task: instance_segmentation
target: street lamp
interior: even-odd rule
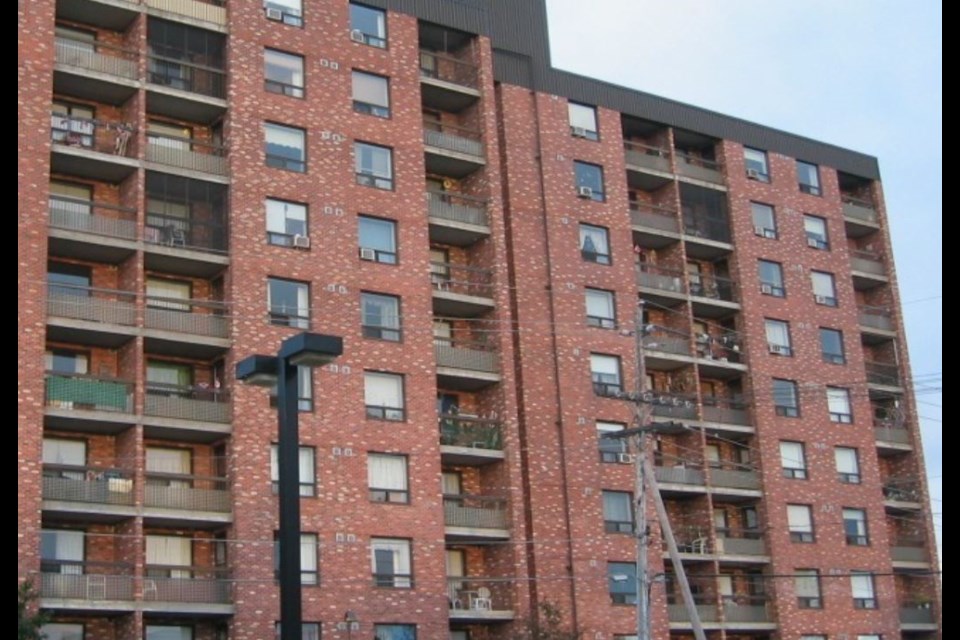
[[[343,352],[342,338],[335,336],[303,332],[283,341],[276,356],[252,355],[237,363],[235,371],[237,380],[248,384],[271,387],[275,384],[277,389],[278,425],[278,475],[279,521],[278,543],[280,551],[279,574],[280,598],[280,640],[302,640],[302,625],[300,529],[298,392],[297,366],[319,367],[329,363]]]

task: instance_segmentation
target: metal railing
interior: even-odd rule
[[[119,47],[101,42],[82,41],[62,36],[55,36],[55,63],[75,67],[89,71],[135,80],[138,78],[138,54],[137,50]]]
[[[444,503],[444,521],[447,526],[483,529],[504,529],[508,527],[507,499],[501,498],[467,495],[445,495],[443,499]]]
[[[452,342],[444,343],[439,341],[449,339],[438,339],[434,346],[436,361],[438,366],[472,370],[489,373],[497,373],[499,370],[496,352],[483,343],[467,342]]]
[[[114,379],[100,378],[84,374],[72,374],[48,372],[45,379],[45,402],[47,407],[55,409],[90,410],[129,413],[133,412],[133,383]]]
[[[147,74],[147,81],[152,84],[166,86],[176,89],[222,99],[226,97],[226,74],[224,70],[215,67],[193,63],[176,57],[177,52],[171,51],[170,57],[158,53],[159,46],[151,43],[147,45],[152,52],[148,55]]]
[[[898,444],[910,444],[910,433],[907,429],[903,428],[880,426],[874,426],[874,437],[876,441],[887,442]]]
[[[719,161],[698,156],[679,151],[675,153],[676,159],[676,171],[680,175],[700,180],[717,183],[723,183],[722,165]]]
[[[737,601],[742,597],[739,596],[724,596],[723,610],[724,618],[727,623],[752,623],[765,622],[771,620],[766,604],[757,604],[756,601],[762,598],[755,596],[743,596],[746,602],[742,603]]]
[[[49,195],[49,225],[55,228],[89,233],[121,239],[136,240],[137,234],[136,209],[118,206],[59,195]]]
[[[177,248],[184,248],[214,252],[227,252],[227,231],[222,221],[215,219],[219,214],[212,214],[207,220],[197,216],[191,218],[148,211],[146,217],[146,225],[144,229],[144,241],[149,244],[154,244]]]
[[[714,604],[696,604],[695,606],[701,622],[717,622],[719,619],[719,608]],[[684,604],[668,604],[668,617],[671,622],[690,622],[690,617]]]
[[[222,2],[205,2],[197,0],[142,0],[148,7],[180,15],[191,19],[209,22],[221,26],[226,26],[226,10]]]
[[[432,217],[448,221],[481,226],[488,226],[487,205],[486,199],[453,192],[439,191],[427,191],[429,217]]]
[[[842,206],[842,212],[845,217],[869,223],[877,223],[878,219],[874,204],[870,201],[848,195],[841,194]]]
[[[134,505],[134,483],[131,473],[119,469],[44,463],[43,468],[43,478],[42,497],[46,500],[116,505]]]
[[[734,280],[725,277],[703,274],[691,279],[690,286],[690,295],[724,301],[733,302],[737,301],[737,284]]]
[[[750,425],[751,423],[747,404],[741,399],[718,396],[706,396],[702,398],[703,405],[702,416],[703,421],[743,425]]]
[[[132,326],[136,325],[136,293],[127,291],[49,283],[47,287],[47,312],[49,316],[109,324]]]
[[[895,541],[891,549],[891,558],[893,561],[922,563],[930,561],[928,555],[922,541]]]
[[[696,397],[691,395],[655,391],[651,393],[650,404],[653,416],[662,417],[693,419],[697,417],[697,402]]]
[[[439,419],[440,441],[441,445],[491,450],[503,450],[501,422],[495,420],[469,417],[456,414],[440,414]]]
[[[231,511],[231,496],[227,478],[153,472],[147,471],[144,493],[144,506],[185,510],[222,512],[227,513]]]
[[[718,553],[734,555],[763,556],[767,554],[765,543],[761,532],[754,529],[742,529],[722,528],[717,530],[717,549]]]
[[[897,386],[901,385],[899,368],[896,364],[865,361],[865,366],[867,381],[874,384]]]
[[[220,338],[229,338],[229,321],[225,314],[228,308],[224,303],[199,300],[188,300],[148,296],[146,300],[145,319],[145,327],[154,329]]]
[[[884,481],[882,489],[885,500],[904,502],[919,502],[922,498],[922,493],[918,482],[909,478],[889,478]]]
[[[482,297],[492,297],[493,293],[492,282],[492,270],[483,268],[472,267],[445,262],[430,262],[430,277],[435,289],[446,292]]]
[[[225,569],[218,569],[207,567],[146,565],[142,588],[144,601],[222,604],[228,604],[232,601],[231,582],[228,578],[229,572]]]
[[[222,175],[228,175],[227,154],[227,148],[221,145],[204,142],[191,138],[158,134],[148,132],[147,138],[146,159],[148,161],[191,170]]]
[[[631,225],[644,228],[676,233],[680,233],[680,224],[675,210],[666,207],[640,202],[629,202]]]
[[[420,77],[439,80],[476,89],[479,88],[478,73],[478,67],[472,63],[447,55],[426,50],[420,50]]]
[[[682,465],[675,466],[659,466],[655,467],[655,474],[658,482],[670,484],[680,484],[702,486],[706,483],[703,469]]]
[[[40,594],[42,598],[70,599],[90,602],[99,601],[128,601],[134,599],[134,587],[133,568],[130,564],[118,563],[92,562],[57,560],[41,560]]]
[[[683,233],[688,236],[714,241],[728,243],[732,241],[728,217],[721,215],[709,215],[702,213],[685,212],[683,216]]]
[[[899,613],[899,619],[902,624],[934,624],[936,620],[932,606],[932,602],[927,604],[908,607],[901,607]]]
[[[887,330],[891,331],[895,329],[891,312],[888,307],[878,306],[864,306],[858,307],[858,312],[859,324],[862,326],[882,330]]]
[[[128,157],[134,156],[134,128],[124,123],[104,121],[55,113],[51,113],[51,140],[55,145],[88,150],[117,156]]]
[[[710,468],[711,484],[718,487],[733,489],[760,490],[760,480],[757,473],[753,471],[717,468]]]
[[[637,266],[636,272],[637,282],[638,286],[653,289],[678,293],[686,293],[686,288],[684,278],[685,274],[681,271],[658,267],[647,263],[642,263]]]
[[[653,352],[666,353],[678,355],[691,355],[690,337],[682,332],[677,331],[655,325],[649,325],[643,339],[645,350]]]
[[[628,166],[632,166],[652,169],[664,172],[671,172],[671,154],[669,149],[629,140],[624,140],[624,145],[625,161]]]
[[[229,423],[231,419],[231,405],[228,392],[223,389],[199,386],[185,386],[147,382],[143,413],[148,416],[172,418],[195,421]]]
[[[485,155],[481,132],[476,130],[455,125],[432,121],[424,121],[424,145],[452,152],[481,157]]]

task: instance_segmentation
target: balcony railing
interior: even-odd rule
[[[206,2],[195,0],[143,0],[148,7],[180,15],[191,19],[209,22],[221,26],[226,26],[226,10],[222,2]]]
[[[677,161],[676,166],[677,173],[684,176],[713,183],[723,183],[722,164],[718,161],[697,156],[678,151],[676,154]]]
[[[723,607],[723,611],[725,619],[727,623],[758,623],[770,621],[771,618],[766,605],[757,603],[760,598],[755,596],[746,596],[742,597],[746,601],[743,603],[739,602],[741,596],[726,596]]]
[[[732,489],[760,490],[760,480],[758,474],[754,471],[720,468],[710,468],[711,484],[717,487]]]
[[[160,47],[154,44],[148,45],[153,52],[148,56],[147,75],[148,82],[157,85],[167,86],[171,88],[222,99],[226,97],[226,75],[224,70],[215,67],[198,64],[175,57],[177,52],[171,52],[170,56],[162,55],[159,51]]]
[[[901,383],[900,378],[899,368],[896,364],[875,362],[868,361],[864,363],[868,382],[875,384],[893,386],[900,386]]]
[[[710,215],[703,213],[693,213],[688,211],[683,214],[684,235],[725,243],[731,243],[731,235],[728,218],[720,214]]]
[[[47,311],[49,316],[100,323],[132,326],[136,324],[136,295],[132,292],[117,290],[59,284],[48,284]]]
[[[146,243],[178,248],[184,248],[215,252],[227,252],[227,234],[223,222],[214,215],[204,219],[198,215],[192,218],[147,211],[144,239]]]
[[[493,450],[503,450],[501,422],[494,420],[470,417],[454,414],[441,414],[439,418],[440,438],[441,445]]]
[[[428,191],[428,209],[430,217],[436,218],[453,222],[483,226],[488,226],[487,203],[485,199],[452,192]]]
[[[702,469],[679,465],[675,466],[656,466],[655,473],[658,482],[669,484],[680,484],[702,486],[705,484],[705,476]]]
[[[870,251],[859,250],[855,250],[851,252],[851,270],[878,276],[886,276],[886,271],[882,256],[878,253]]]
[[[919,483],[912,479],[908,478],[888,478],[884,483],[882,489],[885,500],[901,502],[919,502],[922,498],[922,494]]]
[[[748,405],[741,399],[716,396],[702,396],[703,406],[702,415],[703,421],[741,425],[751,425],[748,409]]]
[[[220,512],[227,513],[231,511],[231,497],[228,480],[222,477],[210,477],[169,473],[147,472],[144,499],[144,506],[182,510]]]
[[[45,400],[48,408],[58,409],[109,411],[114,412],[131,413],[133,409],[133,383],[112,379],[100,378],[83,374],[71,374],[47,372],[45,383]]]
[[[476,89],[479,87],[477,66],[469,62],[436,52],[420,50],[420,77],[439,80]]]
[[[901,607],[899,613],[899,619],[901,624],[936,624],[936,618],[931,604],[907,607]]]
[[[695,605],[700,622],[715,622],[719,621],[719,610],[716,604],[702,604],[698,603]],[[668,604],[668,617],[671,622],[690,622],[690,617],[684,604]]]
[[[461,495],[445,495],[443,499],[445,524],[451,527],[459,527],[483,529],[504,529],[508,527],[507,499],[483,496]]]
[[[653,328],[648,330],[643,338],[646,351],[672,354],[677,355],[691,355],[691,350],[690,337],[678,331],[673,331],[663,327],[653,326]]]
[[[509,611],[511,592],[511,581],[500,578],[490,578],[447,576],[448,597],[452,618],[460,612],[467,616],[485,612]]]
[[[736,529],[724,528],[717,530],[717,541],[718,553],[734,555],[755,556],[761,556],[768,555],[762,533],[754,529]]]
[[[876,441],[887,442],[906,445],[910,445],[910,433],[907,429],[903,428],[880,426],[874,426],[874,436]]]
[[[104,121],[56,113],[51,113],[51,140],[55,145],[92,151],[123,157],[133,157],[134,151],[132,142],[134,131],[132,126],[122,123]]]
[[[841,195],[843,215],[846,217],[869,223],[877,223],[877,216],[875,208],[872,202],[852,196],[846,195]]]
[[[54,228],[87,233],[122,239],[135,240],[137,236],[136,209],[112,205],[52,194],[49,198],[49,225]]]
[[[735,302],[737,299],[737,284],[734,280],[724,277],[703,274],[695,277],[691,277],[690,288],[690,295],[695,296],[730,302]]]
[[[638,286],[647,288],[676,293],[685,293],[686,289],[684,281],[684,273],[681,271],[667,269],[644,263],[638,265],[636,273]]]
[[[492,297],[492,270],[488,269],[466,266],[443,262],[431,262],[430,269],[431,280],[436,290],[445,292],[482,297]]]
[[[131,601],[134,597],[134,588],[133,568],[130,564],[57,560],[41,560],[41,577],[40,594],[42,598],[68,599],[91,602],[102,601]]]
[[[894,561],[920,563],[928,562],[929,558],[926,549],[922,540],[897,540],[891,548],[891,559]]]
[[[890,310],[886,307],[878,306],[859,306],[858,311],[859,325],[875,329],[893,331],[895,328]]]
[[[208,422],[229,423],[231,419],[231,405],[228,391],[221,389],[198,386],[185,386],[148,382],[144,402],[144,414],[149,416]]]
[[[671,153],[668,149],[628,140],[624,140],[625,161],[628,166],[632,166],[656,170],[669,173],[671,170]]]
[[[654,391],[651,395],[651,407],[653,415],[660,417],[680,418],[691,419],[696,418],[697,412],[697,401],[695,396],[674,393],[658,392]]]
[[[136,50],[119,47],[100,42],[81,41],[58,35],[55,39],[55,63],[80,68],[88,71],[106,74],[136,81],[138,77],[138,54]]]
[[[134,505],[133,478],[129,472],[118,469],[55,464],[43,464],[43,486],[42,495],[45,500],[115,505]]]
[[[177,299],[148,296],[146,300],[145,323],[146,328],[218,338],[227,338],[229,334],[229,322],[225,314],[227,307],[223,303],[210,301]]]
[[[203,142],[191,138],[148,133],[146,153],[146,160],[153,162],[190,170],[223,175],[228,175],[227,156],[227,150],[225,146]]]
[[[431,121],[426,121],[424,125],[424,145],[456,153],[484,157],[484,146],[481,139],[482,137],[479,131],[459,126]]]
[[[143,601],[190,603],[227,604],[232,602],[231,583],[227,569],[217,569],[206,567],[146,565],[146,574],[143,580]]]
[[[640,202],[631,202],[629,206],[632,225],[643,228],[675,233],[680,233],[679,220],[676,216],[676,211],[669,208]]]
[[[499,369],[496,352],[483,343],[465,342],[451,342],[438,339],[434,347],[437,366],[471,370],[489,373],[497,373]]]

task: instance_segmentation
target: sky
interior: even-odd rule
[[[876,156],[880,163],[921,423],[934,518],[939,535],[942,527],[942,411],[942,7],[939,1],[873,0],[806,0],[801,3],[760,0],[547,0],[552,66],[684,102]]]

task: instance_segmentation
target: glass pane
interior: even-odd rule
[[[303,57],[271,49],[266,49],[264,56],[266,79],[283,84],[295,87],[302,88],[304,83],[303,70]]]
[[[361,216],[358,220],[359,247],[369,248],[390,253],[396,253],[395,230],[395,223],[391,221],[380,219]]]
[[[353,85],[353,100],[377,106],[385,107],[389,107],[389,98],[388,81],[385,77],[354,71],[352,75]]]
[[[300,161],[305,158],[304,147],[305,132],[299,129],[266,123],[265,127],[266,145],[266,151],[268,155]]]
[[[595,108],[570,102],[568,106],[569,125],[574,128],[581,128],[588,132],[597,132],[596,112]]]
[[[351,3],[350,8],[350,22],[351,28],[380,39],[386,39],[386,18],[384,12],[380,10],[364,6]]]

